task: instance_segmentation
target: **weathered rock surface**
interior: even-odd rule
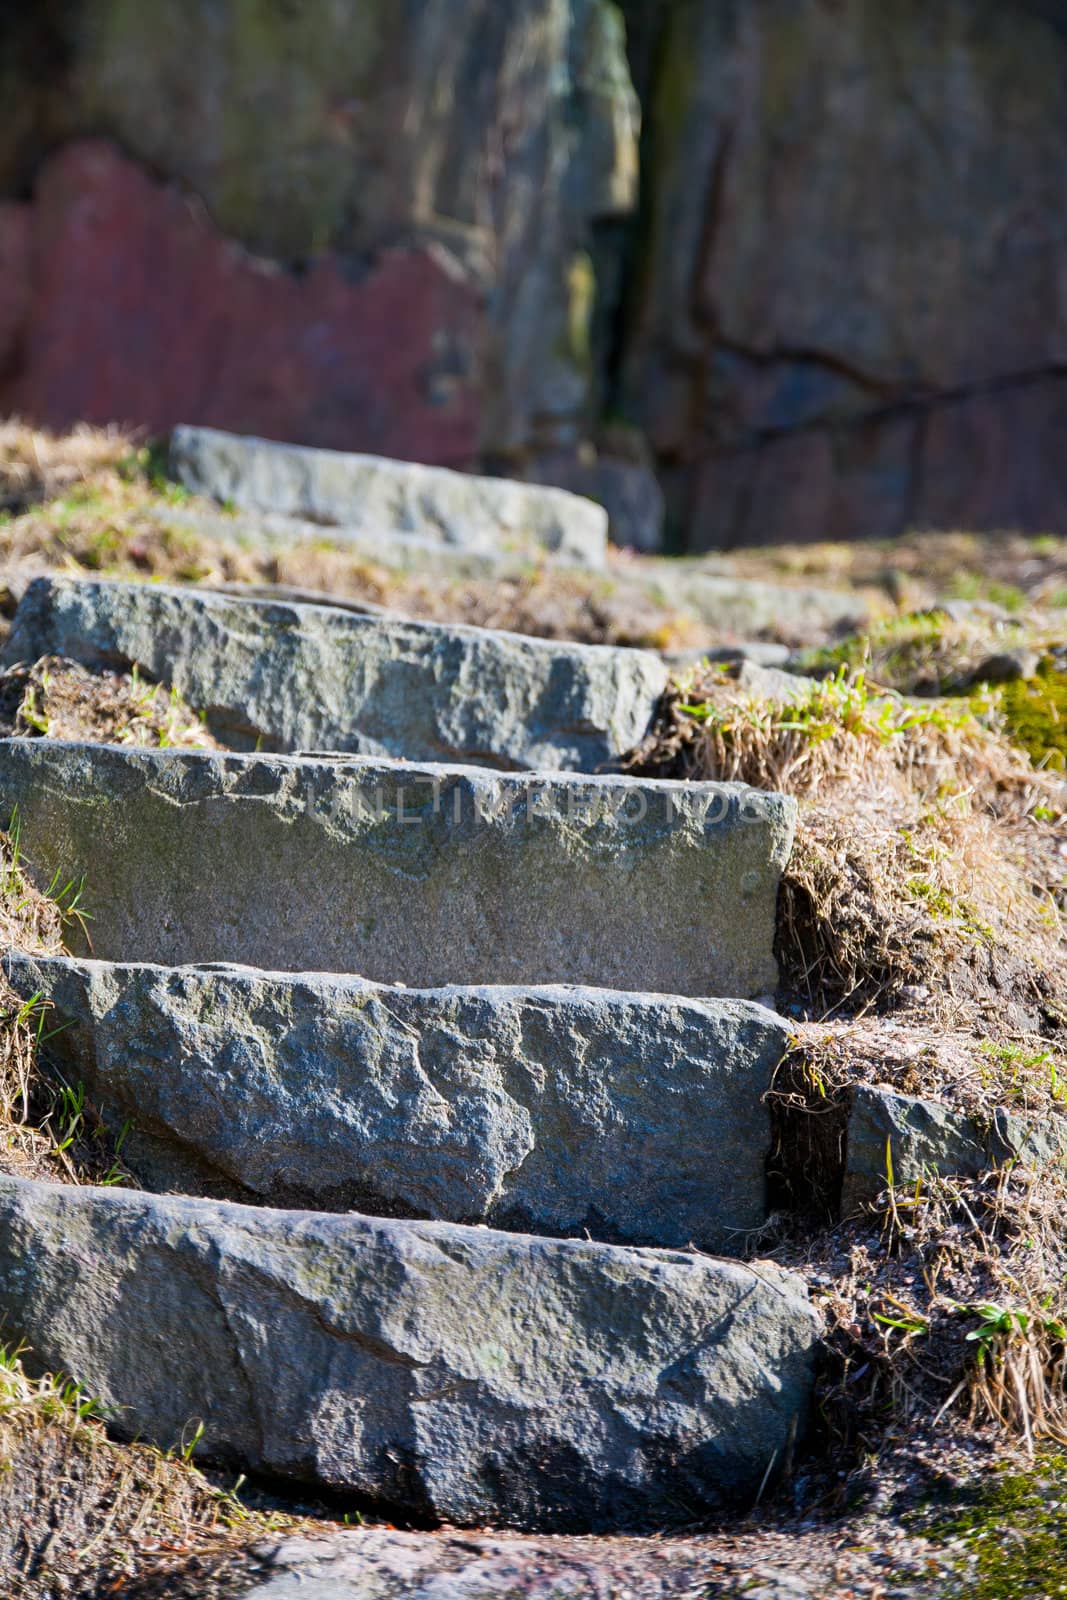
[[[242,968],[165,968],[7,955],[4,970],[19,996],[49,1001],[49,1053],[69,1082],[81,1082],[114,1128],[130,1124],[123,1151],[141,1181],[156,1189],[217,1190],[270,1202],[399,1214],[644,1244],[736,1252],[744,1232],[763,1225],[770,1122],[762,1099],[790,1040],[784,1021],[748,1002],[701,1002],[582,989],[395,989],[346,977],[274,975]]]
[[[21,196],[32,186],[44,155],[86,132],[112,139],[142,177],[154,172],[177,186],[169,210],[147,193],[125,212],[104,253],[74,192],[67,199],[82,228],[63,225],[65,252],[53,265],[69,279],[69,368],[87,401],[76,414],[98,421],[135,418],[160,428],[185,419],[458,464],[456,454],[431,454],[434,407],[448,408],[471,380],[464,344],[422,302],[433,276],[416,271],[379,312],[376,348],[362,350],[343,319],[315,318],[320,293],[310,296],[303,343],[315,353],[315,367],[304,369],[285,340],[269,359],[279,323],[245,308],[251,276],[205,273],[178,214],[185,208],[207,212],[232,255],[252,252],[261,273],[298,290],[297,267],[355,287],[399,243],[444,264],[476,306],[477,410],[486,448],[508,455],[535,437],[570,436],[586,411],[590,379],[589,326],[595,294],[588,254],[595,225],[634,207],[640,114],[627,70],[622,26],[610,0],[373,0],[307,9],[254,0],[220,8],[213,0],[159,0],[148,10],[121,0],[70,3],[5,12],[0,33],[0,87],[7,114],[0,135],[0,192]],[[379,418],[394,409],[389,361],[393,351],[408,351],[419,390],[406,449],[382,445]],[[130,302],[128,290],[156,274],[160,294]],[[272,429],[262,420],[265,389],[286,423]],[[373,307],[364,303],[353,319],[366,338],[373,329]],[[65,416],[71,402],[54,386],[42,395]],[[413,323],[433,331],[419,358]],[[44,352],[28,352],[30,386],[40,395],[33,373]],[[245,405],[220,408],[233,383]]]
[[[647,583],[651,592],[659,595],[708,626],[742,638],[769,632],[790,643],[803,644],[816,637],[856,631],[869,619],[869,604],[856,593],[748,580],[706,570],[694,562],[674,560],[649,565],[639,581]]]
[[[873,1199],[889,1185],[891,1171],[894,1184],[912,1182],[927,1172],[967,1175],[978,1173],[988,1165],[987,1142],[977,1123],[944,1104],[874,1086],[860,1085],[855,1089],[848,1124],[842,1204],[844,1211]]]
[[[1067,33],[1060,8],[1020,0],[991,9],[979,0],[959,0],[936,9],[863,0],[771,0],[761,5],[626,0],[647,83],[646,224],[636,253],[634,311],[623,332],[624,407],[667,465],[668,498],[698,549],[746,540],[894,535],[911,526],[1042,529],[1060,525],[1067,500],[1067,466],[1056,444],[1067,412],[1064,211],[1067,200]]]
[[[565,454],[541,458],[526,467],[524,475],[528,481],[557,486],[586,497],[603,506],[608,516],[610,538],[614,545],[649,553],[659,552],[663,547],[665,512],[664,496],[650,465],[606,456],[590,459]]]
[[[0,339],[0,412],[24,415],[60,428],[83,422],[137,421],[158,432],[190,419],[338,448],[359,448],[464,467],[478,458],[483,395],[484,315],[478,285],[442,252],[426,246],[393,244],[356,276],[335,258],[319,255],[299,277],[257,260],[217,232],[203,208],[177,189],[163,187],[139,166],[101,142],[80,142],[57,154],[40,172],[33,202],[0,207]]]
[[[604,1538],[459,1531],[410,1532],[370,1524],[330,1533],[283,1536],[254,1547],[241,1600],[490,1600],[611,1600],[628,1595],[633,1600],[691,1600],[733,1592],[761,1600],[839,1600],[840,1584],[829,1571],[796,1576],[794,1560],[788,1569],[761,1561],[757,1538],[672,1537],[668,1540],[628,1537]],[[900,1589],[899,1600],[919,1600],[918,1591]]]
[[[770,540],[889,535],[914,526],[1056,529],[1067,505],[1067,460],[1059,446],[1066,418],[1067,27],[1053,0],[947,0],[937,8],[872,0],[769,0],[759,5],[669,0],[362,0],[357,11],[194,0],[68,0],[65,5],[7,6],[0,29],[0,408],[51,421],[133,419],[161,429],[181,419],[449,464],[557,462],[563,478],[608,415],[646,436],[658,463],[672,527],[694,548]],[[88,160],[71,143],[89,134],[114,142]],[[635,83],[646,109],[638,214],[639,118]],[[615,485],[610,498],[626,510],[634,486]]]
[[[24,860],[34,881],[46,886],[56,871],[86,882],[82,906],[92,917],[92,948],[99,958],[176,964],[226,960],[272,969],[356,972],[373,980],[414,985],[575,983],[661,993],[750,997],[774,992],[773,934],[779,877],[792,845],[796,801],[736,785],[673,783],[617,777],[497,774],[480,769],[343,758],[303,759],[0,740],[0,820],[7,824],[17,806]]]
[[[483,629],[362,616],[326,606],[259,602],[193,589],[47,577],[34,582],[23,597],[1,659],[8,663],[57,653],[91,666],[135,664],[156,680],[175,686],[194,708],[206,712],[212,733],[234,748],[335,751],[435,761],[460,760],[513,768],[594,770],[614,763],[643,739],[667,682],[667,667],[652,653],[542,641]]]
[[[1008,1160],[1016,1160],[1024,1164],[1040,1166],[1053,1161],[1067,1161],[1067,1114],[1059,1113],[1039,1118],[1000,1107],[994,1111],[989,1137],[990,1154],[999,1165]]]
[[[453,1522],[582,1529],[664,1525],[690,1519],[725,1498],[750,1497],[808,1407],[817,1324],[802,1282],[765,1262],[753,1269],[704,1257],[526,1237],[440,1224],[281,1212],[122,1191],[53,1186],[0,1178],[0,1317],[13,1336],[26,1340],[41,1367],[68,1372],[115,1411],[115,1428],[168,1446],[178,1443],[193,1417],[206,1423],[201,1453],[249,1468],[352,1491]]]
[[[899,1093],[883,1086],[860,1085],[855,1089],[848,1122],[842,1204],[844,1211],[875,1198],[888,1186],[890,1166],[896,1184],[912,1183],[928,1174],[972,1176],[1010,1160],[1040,1166],[1054,1160],[1067,1160],[1067,1115],[1037,1118],[998,1107],[987,1121],[968,1115],[944,1103]]]
[[[491,554],[500,544],[518,538],[572,561],[595,566],[604,563],[608,518],[602,507],[565,491],[496,478],[484,478],[385,458],[307,448],[203,428],[183,426],[174,429],[171,441],[171,468],[186,488],[241,507],[336,525],[341,535],[349,526],[382,537],[395,530]]]
[[[708,630],[717,646],[727,639],[745,640],[769,632],[797,648],[860,629],[870,620],[870,605],[859,593],[741,579],[688,560],[671,558],[615,565],[587,576],[596,583],[596,593],[641,611],[650,603],[666,608]],[[365,531],[346,529],[344,547],[391,571],[441,574],[443,580],[522,577],[530,571],[531,551],[516,540],[505,541],[498,553],[477,552],[398,532],[385,541]],[[166,525],[251,549],[291,549],[307,541],[320,542],[329,531],[305,520],[274,515],[215,515],[188,506],[159,506],[154,514]]]

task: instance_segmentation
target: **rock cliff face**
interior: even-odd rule
[[[623,391],[626,408],[650,434],[678,514],[699,546],[763,538],[890,534],[910,524],[1030,527],[1060,523],[1067,500],[1067,469],[1056,443],[1067,415],[1067,11],[1050,5],[866,0],[678,0],[674,5],[634,5],[654,54],[646,144],[646,223],[624,342]]]
[[[449,0],[318,0],[313,6],[208,0],[46,0],[0,13],[0,405],[51,421],[133,419],[159,428],[181,419],[458,465],[485,461],[596,487],[598,467],[572,453],[591,438],[639,463],[650,445],[676,532],[696,549],[756,539],[892,533],[912,524],[1059,527],[1067,501],[1067,458],[1059,447],[1067,392],[1067,13],[1049,0],[898,0]]]
[[[399,247],[384,250],[358,280],[350,279],[337,257],[319,257],[300,276],[253,257],[217,232],[200,209],[176,188],[162,186],[109,143],[79,140],[54,155],[41,171],[32,204],[0,206],[0,372],[0,410],[63,426],[79,422],[137,421],[161,432],[189,418],[280,438],[296,436],[330,448],[345,448],[356,434],[364,449],[465,467],[477,455],[481,396],[478,372],[482,317],[478,295],[455,267],[431,248]]]
[[[608,0],[324,0],[308,5],[207,0],[81,0],[0,11],[0,92],[13,111],[0,135],[0,190],[27,201],[0,214],[0,265],[26,263],[0,287],[0,405],[57,420],[215,421],[317,444],[345,444],[448,464],[574,440],[583,424],[589,380],[588,324],[593,288],[588,249],[596,220],[630,210],[636,195],[639,110],[626,65],[622,19]],[[110,140],[128,159],[95,148],[54,156],[65,143],[89,133]]]

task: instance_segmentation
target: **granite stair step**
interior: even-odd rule
[[[615,765],[645,737],[668,682],[667,666],[652,652],[540,640],[492,630],[357,614],[344,608],[234,597],[202,589],[49,576],[35,580],[23,596],[1,658],[4,665],[55,654],[92,667],[137,668],[151,679],[176,688],[193,708],[204,713],[210,731],[231,749],[357,753],[415,760],[472,762],[504,769],[565,769],[590,772]]]
[[[123,1157],[140,1181],[155,1191],[179,1190],[271,1204],[413,1216],[555,1235],[585,1235],[610,1241],[738,1254],[767,1219],[766,1174],[772,1131],[765,1096],[791,1038],[787,1023],[763,1007],[744,1001],[704,1001],[576,988],[491,988],[399,989],[344,976],[274,974],[240,967],[176,968],[8,954],[3,970],[20,999],[44,1001],[47,1062],[68,1085],[80,1085],[114,1134],[124,1129]]]
[[[773,994],[777,980],[773,948],[777,891],[795,828],[795,800],[738,785],[661,782],[624,777],[496,773],[477,768],[330,757],[261,756],[11,739],[0,741],[0,823],[17,822],[24,865],[33,883],[85,882],[80,908],[91,920],[70,925],[70,952],[112,960],[178,965],[223,961],[274,970],[344,972],[407,986],[568,984],[700,997],[755,998]]]

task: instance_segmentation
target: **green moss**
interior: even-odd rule
[[[962,692],[956,685],[966,682],[976,657],[1008,649],[1027,639],[1026,630],[1016,626],[983,639],[972,624],[963,628],[938,611],[892,618],[876,625],[869,633],[852,636],[832,646],[807,652],[801,659],[802,669],[816,674],[847,668],[864,668],[872,680],[907,694],[932,695]],[[1035,677],[1011,682],[993,695],[985,685],[964,693],[977,718],[983,721],[998,713],[1007,737],[1038,765],[1064,770],[1067,766],[1067,675],[1050,655],[1043,659]]]
[[[1062,770],[1067,769],[1067,673],[1057,669],[1051,658],[1045,658],[1036,677],[1008,684],[1002,692],[1000,706],[1006,731],[1011,741],[1027,752],[1035,764]]]
[[[952,627],[944,613],[928,612],[887,618],[875,624],[870,631],[850,636],[834,644],[806,651],[799,660],[802,670],[816,674],[843,667],[865,667],[873,679],[888,687],[916,693],[916,683],[940,680],[947,633]]]
[[[963,1543],[959,1566],[959,1586],[946,1585],[945,1594],[967,1595],[967,1600],[1047,1600],[1056,1595],[1067,1595],[1067,1457],[1047,1456],[1031,1472],[1021,1473],[1002,1470],[985,1480],[970,1498],[924,1528],[926,1535],[938,1541]]]
[[[970,601],[983,601],[997,605],[1012,613],[1024,612],[1028,603],[1026,594],[1017,586],[1000,582],[972,572],[958,575],[949,588],[950,597]]]
[[[870,685],[863,670],[852,673],[843,665],[835,675],[817,681],[803,697],[786,704],[758,700],[741,706],[731,702],[721,704],[710,698],[682,699],[677,708],[680,713],[718,731],[730,743],[739,730],[753,729],[769,737],[779,734],[794,734],[815,745],[834,738],[851,737],[889,746],[920,730],[969,731],[979,726],[968,701],[909,702],[897,696],[888,696]],[[686,678],[678,684],[683,696],[689,692]]]
[[[977,1063],[979,1076],[984,1086],[995,1090],[999,1098],[1025,1105],[1031,1103],[1034,1093],[1050,1092],[1054,1100],[1063,1103],[1064,1090],[1053,1051],[1029,1051],[1023,1046],[985,1038],[979,1045],[980,1055],[986,1059]]]
[[[905,883],[905,892],[910,899],[921,902],[936,920],[950,920],[956,916],[956,903],[945,889],[935,884],[928,878],[920,876],[911,876]]]
[[[86,567],[94,571],[100,571],[108,567],[117,559],[125,544],[125,537],[110,524],[91,532],[85,541],[81,554],[81,560]]]
[[[592,372],[591,330],[596,298],[596,279],[592,260],[586,252],[579,252],[572,258],[567,275],[567,357],[583,374]]]

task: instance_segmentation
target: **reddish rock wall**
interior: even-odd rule
[[[443,250],[399,247],[380,253],[364,276],[349,275],[331,255],[320,258],[300,275],[258,260],[213,230],[200,203],[154,181],[106,142],[82,141],[69,146],[44,166],[31,203],[0,205],[0,413],[18,413],[60,428],[81,420],[133,422],[161,431],[183,420],[328,447],[356,449],[447,465],[472,465],[479,447],[481,337],[485,318],[479,294]]]
[[[455,0],[362,0],[318,7],[241,0],[42,0],[0,9],[0,402],[51,423],[117,417],[159,427],[178,417],[445,462],[482,462],[553,481],[606,485],[644,543],[656,513],[629,464],[654,464],[676,541],[696,550],[758,541],[891,535],[913,527],[1067,529],[1067,5],[1049,0]],[[643,99],[640,216],[635,216],[639,122],[634,85]],[[90,131],[112,146],[74,144]],[[591,470],[589,443],[607,451]]]

